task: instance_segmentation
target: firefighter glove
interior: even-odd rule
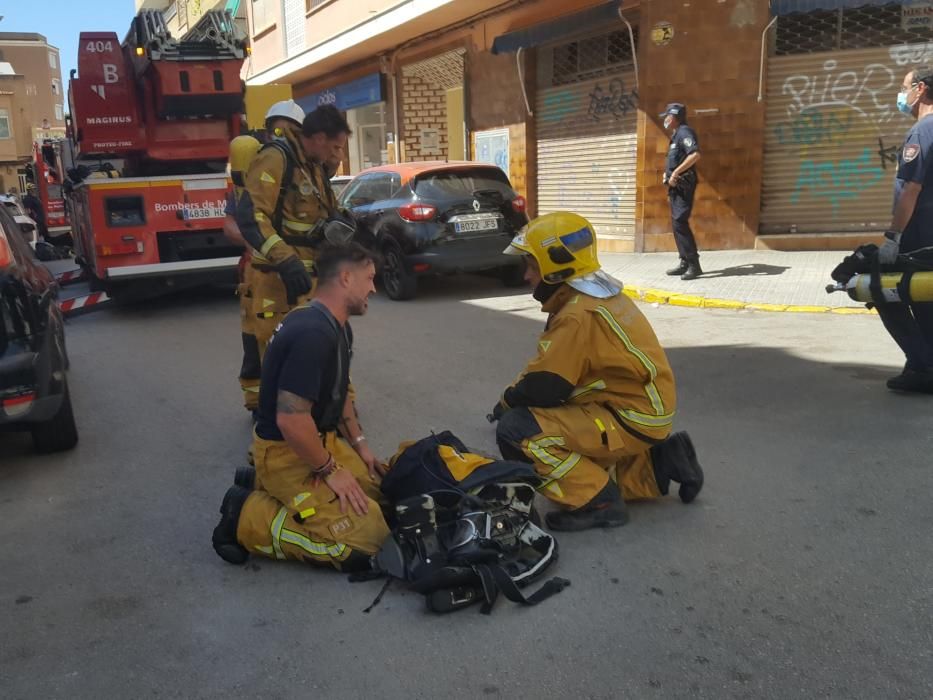
[[[494,406],[491,413],[487,414],[487,419],[490,423],[494,423],[500,419],[507,409],[503,401],[499,400]]]
[[[275,267],[285,286],[287,303],[291,306],[297,303],[299,297],[311,291],[312,287],[312,281],[310,276],[301,260],[294,256],[287,258]]]
[[[893,231],[885,232],[885,240],[883,244],[878,250],[878,261],[883,265],[892,265],[896,263],[899,252],[901,234]]]

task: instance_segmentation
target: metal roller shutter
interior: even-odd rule
[[[538,214],[564,210],[574,211],[587,218],[594,226],[601,239],[613,239],[634,245],[635,219],[637,142],[637,94],[634,89],[635,77],[631,63],[604,67],[599,76],[567,81],[555,80],[551,61],[558,62],[552,54],[544,56],[539,67],[539,88],[536,103]],[[600,37],[585,41],[596,43]],[[623,46],[629,44],[626,34]],[[610,48],[613,40],[609,34]]]
[[[894,46],[771,57],[768,68],[766,129],[761,222],[760,233],[854,232],[882,230],[890,224],[896,155],[913,120],[897,112],[895,101],[903,76],[914,66],[914,56],[922,56],[930,47]]]

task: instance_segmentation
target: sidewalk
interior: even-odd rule
[[[704,273],[700,278],[687,282],[665,274],[665,270],[674,267],[678,261],[677,253],[646,253],[642,254],[600,253],[600,262],[605,270],[623,282],[629,295],[651,303],[663,303],[695,307],[819,313],[833,312],[847,314],[870,313],[863,304],[854,301],[843,292],[827,294],[824,287],[832,282],[829,273],[848,254],[842,251],[790,252],[763,250],[701,251],[701,263]]]

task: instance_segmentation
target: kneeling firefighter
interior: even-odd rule
[[[370,569],[370,557],[378,551],[389,532],[380,507],[379,481],[384,468],[369,448],[348,395],[352,334],[348,318],[366,313],[376,271],[372,254],[356,244],[322,246],[317,262],[319,278],[318,299],[288,315],[271,341],[263,363],[258,416],[253,438],[256,484],[241,483],[241,471],[222,501],[220,522],[213,532],[212,543],[217,554],[230,563],[243,563],[251,553],[278,559],[291,559],[331,565],[345,571]]]
[[[549,317],[539,342],[537,355],[502,396],[488,419],[498,421],[496,440],[505,459],[530,461],[545,481],[538,491],[563,508],[547,515],[547,525],[556,531],[623,526],[628,518],[624,500],[655,498],[668,493],[670,481],[680,482],[679,495],[685,504],[695,499],[703,484],[703,473],[687,432],[671,434],[676,402],[674,375],[652,328],[633,301],[623,294],[621,284],[601,270],[597,257],[597,239],[589,221],[573,213],[557,212],[534,219],[515,237],[505,253],[526,256],[526,279],[534,288],[533,294]]]

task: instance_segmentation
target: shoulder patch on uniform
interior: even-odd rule
[[[909,144],[904,147],[902,155],[904,163],[908,163],[914,160],[919,155],[921,150],[920,145],[916,144]]]
[[[688,148],[693,146],[694,142],[692,138],[690,137],[684,137],[683,142],[684,146],[688,147]]]
[[[542,340],[544,341],[539,341],[539,347],[541,351],[546,353],[550,347],[552,343],[552,341],[546,341]]]
[[[266,171],[263,171],[259,179],[263,182],[268,182],[273,184],[277,183],[275,179],[271,174]]]

